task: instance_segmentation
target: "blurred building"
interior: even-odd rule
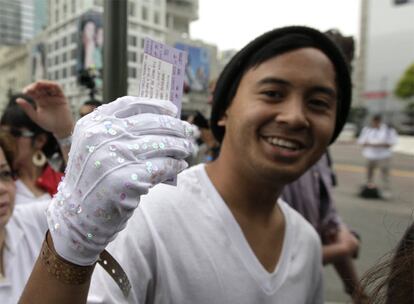
[[[198,0],[166,0],[167,9],[166,14],[166,26],[168,31],[180,34],[184,34],[189,35],[189,26],[192,21],[196,21],[198,18]]]
[[[232,49],[228,50],[220,51],[219,55],[218,56],[219,68],[220,72],[222,71],[227,64],[233,57],[238,51],[234,49]]]
[[[30,0],[34,2],[33,3],[34,23],[33,21],[34,34],[35,36],[41,32],[44,31],[48,24],[48,19],[49,15],[48,8],[48,0]]]
[[[4,46],[0,47],[0,113],[7,102],[10,95],[19,92],[21,92],[24,87],[33,81],[40,79],[46,79],[46,72],[44,68],[46,60],[44,49],[45,48],[46,32],[40,32],[37,36],[28,41],[26,44],[22,44],[15,46]]]
[[[34,37],[38,33],[44,29],[47,24],[47,0],[0,0],[0,45],[17,45],[25,43]]]
[[[7,102],[8,96],[20,89],[29,83],[29,75],[28,71],[29,63],[28,53],[26,45],[22,45],[14,47],[0,47],[0,58],[2,58],[0,61],[0,93],[1,91],[0,114],[5,106]]]
[[[47,78],[58,81],[62,86],[73,107],[77,108],[89,98],[89,90],[84,86],[79,85],[78,78],[80,71],[87,69],[94,69],[96,73],[97,99],[101,99],[102,91],[102,81],[103,55],[102,51],[103,43],[103,0],[63,0],[59,1],[49,1],[49,19],[47,49]],[[127,48],[128,54],[128,94],[137,95],[139,85],[140,65],[142,54],[144,37],[149,36],[156,40],[165,41],[166,30],[165,25],[166,3],[160,0],[128,1],[128,44]],[[93,53],[88,57],[89,46],[93,44]]]
[[[16,1],[8,0],[0,0],[0,45],[18,45],[23,43],[33,37],[34,29],[33,1],[15,0]]]
[[[410,64],[414,63],[414,0],[362,0],[361,19],[360,50],[355,72],[356,80],[356,93],[355,104],[366,107],[370,113],[383,113],[387,120],[394,123],[398,127],[405,121],[402,113],[405,103],[398,99],[393,93],[397,83]]]
[[[208,44],[200,40],[195,40],[191,39],[189,34],[190,28],[190,23],[198,19],[198,4],[199,0],[167,0],[167,10],[166,19],[167,33],[165,42],[169,45],[185,50],[188,54],[188,62],[186,70],[185,85],[185,93],[183,97],[182,111],[188,113],[199,111],[209,117],[211,107],[208,103],[208,87],[210,80],[216,78],[218,73],[217,52],[217,46]]]
[[[9,70],[16,66],[20,66],[20,72],[15,74],[21,78],[0,76],[0,92],[19,91],[30,82],[39,79],[48,79],[58,81],[61,85],[71,104],[74,112],[85,100],[89,99],[89,89],[79,83],[81,73],[85,70],[92,71],[97,89],[97,98],[101,99],[102,94],[103,42],[103,0],[49,0],[42,12],[48,12],[47,18],[48,24],[46,28],[26,45],[15,51],[10,49],[2,51],[9,56],[0,56],[0,72]],[[198,0],[128,0],[128,47],[128,95],[138,95],[139,84],[141,72],[140,68],[143,55],[144,38],[148,37],[175,46],[183,48],[191,48],[194,54],[200,54],[201,61],[194,57],[193,62],[203,63],[203,67],[208,66],[208,77],[215,77],[217,73],[217,51],[215,46],[198,41],[191,40],[189,36],[189,24],[198,18]],[[183,99],[187,107],[199,109],[205,107],[207,96],[207,90],[192,90]],[[6,102],[6,94],[0,94],[0,106]],[[32,11],[39,7],[43,2],[34,0],[39,6],[31,7]],[[198,73],[205,76],[207,73]]]

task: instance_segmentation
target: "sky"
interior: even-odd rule
[[[199,0],[199,19],[191,24],[190,33],[192,39],[199,39],[217,45],[220,50],[239,49],[257,36],[274,28],[290,25],[304,25],[313,27],[323,31],[333,28],[339,29],[345,35],[352,35],[357,38],[359,34],[360,0]]]

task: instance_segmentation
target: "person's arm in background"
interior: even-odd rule
[[[338,230],[335,234],[331,236],[331,240],[327,244],[325,239],[323,246],[323,263],[326,264],[335,263],[340,260],[347,256],[351,257],[355,255],[359,248],[359,242],[357,238],[353,235],[345,225],[341,225]]]
[[[357,144],[362,145],[364,145],[367,141],[367,135],[368,131],[367,127],[363,127],[359,136],[357,139]]]
[[[335,205],[335,201],[333,195],[333,183],[332,174],[334,174],[329,157],[324,157],[318,164],[319,171],[321,175],[321,185],[320,189],[321,199],[321,203],[324,208],[321,208],[321,234],[323,246],[322,250],[323,254],[323,260],[324,264],[332,264],[335,268],[344,285],[345,291],[353,297],[355,291],[359,286],[358,274],[353,259],[357,257],[360,244],[359,240],[354,233],[350,231],[339,215]]]
[[[396,145],[398,142],[398,134],[396,130],[392,127],[389,127],[389,133],[390,131],[388,142],[389,145],[392,146]]]
[[[23,99],[19,99],[16,101],[31,119],[42,128],[52,133],[58,141],[64,139],[70,138],[74,126],[74,122],[68,101],[58,83],[50,81],[38,81],[27,86],[23,91],[24,93],[33,98],[36,104],[36,109],[33,107]],[[60,144],[60,147],[65,164],[67,163],[69,150],[70,150],[70,140],[67,140],[65,144]]]
[[[360,285],[358,274],[354,261],[354,259],[357,255],[359,250],[359,241],[353,233],[342,223],[336,233],[332,233],[330,242],[325,239],[322,250],[323,254],[323,264],[332,264],[342,281],[346,292],[348,294],[355,299],[355,291],[357,291]],[[359,301],[354,303],[360,303]]]

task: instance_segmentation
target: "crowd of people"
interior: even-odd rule
[[[325,34],[307,27],[292,26],[273,30],[258,37],[237,53],[225,68],[215,84],[210,122],[199,112],[185,121],[176,118],[176,108],[171,102],[127,96],[101,106],[96,102],[86,102],[79,112],[81,117],[75,125],[66,97],[57,83],[46,81],[33,83],[11,98],[0,120],[0,303],[200,303],[323,303],[323,264],[333,264],[354,303],[413,303],[414,225],[410,226],[393,254],[360,280],[353,260],[358,256],[361,237],[338,216],[332,189],[336,182],[328,149],[342,131],[351,105],[351,81],[348,63],[335,43]],[[395,133],[378,124],[372,127],[381,131],[364,130],[358,140],[367,149],[380,148],[387,151],[396,141]],[[380,165],[384,174],[385,189],[389,190],[388,174],[390,152],[379,152],[386,160],[368,159],[368,185],[373,183],[373,169]],[[386,143],[377,143],[385,137]]]

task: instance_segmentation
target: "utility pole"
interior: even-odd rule
[[[103,77],[103,102],[110,102],[121,96],[127,95],[127,0],[104,0],[104,54]]]
[[[360,26],[359,48],[358,57],[356,61],[355,78],[354,82],[355,86],[353,102],[354,102],[354,106],[362,107],[366,107],[366,101],[364,95],[365,90],[367,89],[366,82],[366,72],[367,56],[368,36],[369,11],[370,0],[361,0],[360,5],[361,5]]]

